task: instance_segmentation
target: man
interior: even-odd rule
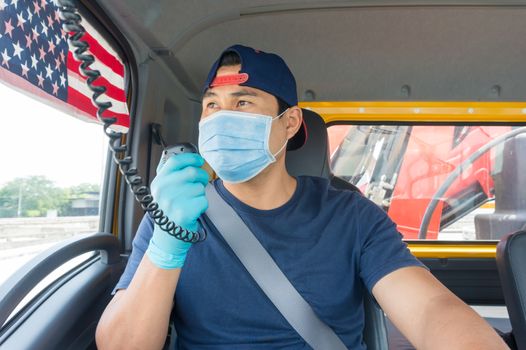
[[[310,177],[291,177],[285,169],[285,150],[302,144],[304,137],[301,109],[297,107],[296,85],[293,75],[279,56],[236,45],[225,50],[210,71],[204,90],[199,140],[199,151],[220,177],[213,184],[221,196],[237,212],[320,319],[332,329],[349,349],[363,349],[362,335],[364,320],[363,301],[364,287],[371,292],[392,321],[418,349],[505,349],[505,345],[497,335],[478,315],[443,286],[411,255],[393,224],[382,210],[355,192],[334,190],[325,179]],[[209,236],[204,242],[193,245],[179,241],[153,225],[149,218],[144,219],[134,240],[132,254],[125,272],[116,288],[117,292],[105,311],[97,329],[97,343],[100,349],[119,348],[160,349],[165,341],[173,303],[179,347],[191,349],[305,349],[309,346],[287,322],[254,281],[210,222],[202,216],[208,205],[204,189],[208,181],[208,174],[201,169],[204,159],[198,154],[183,154],[171,158],[160,168],[152,184],[152,192],[167,216],[187,230],[205,229]]]

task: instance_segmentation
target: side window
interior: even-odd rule
[[[405,239],[462,240],[498,240],[503,235],[526,226],[526,211],[524,182],[520,175],[526,168],[526,128],[510,126],[454,125],[335,125],[328,128],[330,141],[331,167],[336,175],[358,186],[364,195],[383,208],[398,226]]]
[[[96,110],[91,101],[91,93],[79,68],[80,64],[72,57],[74,48],[69,46],[55,1],[45,0],[36,2],[0,2],[0,161],[1,166],[0,178],[0,284],[32,257],[56,243],[78,235],[98,232],[100,195],[107,156],[107,141],[102,128],[96,121]],[[107,114],[118,118],[118,129],[126,130],[129,118],[126,100],[126,72],[122,57],[112,45],[105,34],[84,19],[82,23],[86,30],[84,38],[90,45],[89,52],[97,58],[92,67],[101,71],[102,77],[96,84],[106,86],[108,93],[101,99],[112,102],[112,106]]]

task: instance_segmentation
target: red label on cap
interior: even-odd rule
[[[231,85],[238,85],[242,83],[244,83],[249,80],[249,75],[246,73],[239,73],[241,74],[236,74],[219,76],[215,77],[211,83],[210,82],[210,87],[220,86]]]

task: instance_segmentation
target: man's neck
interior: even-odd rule
[[[269,210],[277,208],[283,205],[290,200],[296,189],[297,183],[296,179],[288,174],[284,165],[274,163],[253,179],[243,183],[235,184],[224,182],[225,188],[234,196],[242,202],[251,207],[261,210]]]

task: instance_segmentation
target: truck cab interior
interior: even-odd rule
[[[469,1],[303,1],[212,1],[80,0],[73,3],[91,31],[91,43],[105,39],[123,63],[126,101],[130,119],[118,141],[128,146],[127,151],[145,184],[152,181],[164,146],[185,142],[197,144],[202,88],[208,69],[224,48],[237,43],[280,54],[292,69],[298,85],[298,95],[309,134],[307,143],[298,150],[287,152],[287,167],[291,174],[327,177],[336,188],[360,192],[389,213],[412,251],[446,287],[468,304],[504,335],[512,331],[517,348],[526,348],[526,254],[526,94],[526,1],[473,0]],[[132,241],[144,212],[107,148],[97,227],[91,234],[76,235],[56,243],[13,272],[0,286],[0,347],[7,349],[95,349],[95,327],[125,266],[132,247]],[[365,340],[370,349],[412,349],[371,298],[367,301]],[[73,259],[78,259],[44,287],[34,291],[38,284]],[[48,1],[48,6],[58,6],[61,1]],[[0,34],[6,36],[0,20]]]

